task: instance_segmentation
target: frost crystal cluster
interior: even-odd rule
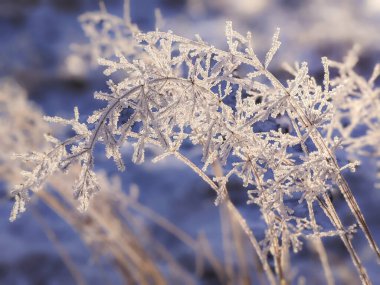
[[[334,283],[322,241],[323,237],[338,235],[348,250],[364,285],[371,282],[352,244],[352,235],[356,230],[354,225],[346,227],[339,217],[330,198],[330,193],[339,190],[376,255],[380,258],[380,253],[356,201],[342,173],[346,168],[354,172],[361,154],[380,153],[377,144],[380,140],[379,125],[379,92],[374,83],[380,72],[378,65],[368,81],[356,74],[353,69],[358,58],[354,49],[341,64],[323,57],[324,79],[321,84],[309,74],[307,62],[286,67],[292,78],[282,83],[270,70],[270,64],[280,46],[279,31],[275,32],[271,46],[263,61],[253,51],[253,39],[251,33],[244,35],[234,30],[230,21],[226,25],[227,50],[221,50],[205,42],[198,35],[193,41],[168,32],[158,31],[143,33],[126,21],[103,13],[87,14],[81,18],[91,43],[80,50],[93,58],[101,56],[99,63],[106,68],[103,73],[119,80],[108,80],[109,92],[95,92],[95,98],[106,102],[105,107],[94,111],[86,122],[80,121],[79,110],[75,108],[73,120],[48,116],[47,121],[70,126],[76,134],[64,141],[48,136],[52,148],[47,152],[26,154],[21,158],[35,166],[32,170],[23,172],[24,182],[12,189],[16,200],[13,218],[22,211],[29,198],[29,191],[37,191],[47,178],[57,171],[64,171],[75,162],[80,162],[81,170],[74,186],[74,193],[83,211],[88,207],[91,196],[100,189],[94,170],[94,149],[97,144],[104,144],[106,157],[113,159],[121,172],[125,169],[120,148],[128,142],[133,143],[134,151],[132,161],[137,164],[144,162],[144,151],[153,144],[163,150],[153,161],[158,161],[168,156],[174,156],[195,171],[216,193],[216,205],[226,203],[249,238],[261,262],[269,282],[273,284],[290,282],[291,278],[289,250],[300,251],[305,238],[316,244],[328,284]],[[233,175],[239,177],[247,191],[248,203],[259,208],[266,227],[264,238],[259,242],[239,212],[229,200],[227,184]],[[184,153],[184,145],[190,144],[202,149],[202,164],[190,160]],[[319,224],[314,213],[317,208],[322,210],[333,226],[333,230],[325,229]],[[351,162],[343,164],[336,159],[337,148],[343,148]],[[354,137],[352,133],[360,124],[369,128],[362,137]],[[105,27],[98,31],[96,24],[100,18]],[[274,269],[269,264],[269,256],[274,256]],[[330,78],[331,69],[337,70],[335,77]],[[296,211],[304,208],[302,214]],[[109,30],[115,31],[109,36]]]

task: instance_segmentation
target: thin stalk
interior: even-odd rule
[[[230,200],[227,199],[223,201],[227,207],[232,216],[236,219],[237,222],[241,227],[244,233],[248,236],[249,240],[256,252],[262,264],[264,270],[271,285],[275,285],[276,281],[272,271],[270,268],[269,264],[262,251],[259,244],[252,231],[249,227],[246,221]],[[175,151],[174,156],[197,173],[211,188],[219,194],[219,189],[217,185],[200,169],[191,161],[180,153]]]
[[[318,253],[326,279],[328,285],[334,285],[335,283],[331,269],[331,268],[328,261],[328,257],[324,246],[321,238],[318,233],[319,233],[314,213],[312,202],[308,201],[307,200],[309,215],[314,234],[315,232],[315,237],[312,238],[311,241]]]
[[[351,211],[354,215],[361,228],[365,235],[370,245],[377,255],[378,259],[380,259],[380,251],[370,231],[363,215],[346,181],[340,172],[340,168],[335,157],[325,143],[323,138],[319,131],[314,127],[309,119],[298,104],[294,100],[290,95],[290,94],[287,90],[282,84],[273,74],[266,70],[265,69],[264,73],[267,78],[272,82],[273,86],[282,90],[288,96],[290,105],[293,112],[297,114],[298,119],[307,130],[309,130],[310,136],[313,141],[321,152],[325,156],[328,163],[333,165],[336,171],[337,178],[335,180],[336,183],[344,197]]]
[[[58,254],[60,255],[62,260],[75,281],[76,285],[86,285],[87,283],[84,278],[80,271],[77,268],[67,251],[61,243],[54,232],[43,218],[41,214],[35,209],[32,209],[32,213],[33,213],[36,219],[40,224],[45,233],[48,238],[52,243],[57,250]]]
[[[335,227],[335,228],[339,230],[341,238],[348,251],[355,266],[358,271],[362,284],[371,285],[372,283],[369,278],[365,268],[362,264],[360,259],[357,254],[353,246],[351,241],[351,237],[346,232],[342,223],[330,199],[327,194],[323,194],[323,198],[318,198],[319,204],[329,218],[332,223]]]

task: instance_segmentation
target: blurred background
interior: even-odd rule
[[[75,169],[66,176],[55,176],[48,189],[32,200],[32,206],[15,222],[9,223],[8,219],[12,204],[8,196],[8,188],[20,178],[17,173],[19,165],[8,157],[11,153],[29,151],[45,147],[41,134],[51,129],[41,120],[42,114],[72,117],[73,106],[78,106],[84,119],[99,105],[93,98],[94,91],[106,90],[106,78],[98,66],[74,53],[75,46],[89,42],[77,18],[84,12],[99,11],[99,2],[95,0],[0,0],[0,78],[4,78],[0,85],[1,100],[0,179],[0,284],[224,284],[265,284],[259,270],[250,273],[249,266],[257,266],[257,259],[249,250],[229,260],[232,251],[249,248],[246,240],[223,210],[214,206],[214,194],[199,178],[179,162],[171,159],[155,164],[148,162],[136,167],[130,160],[133,147],[125,147],[127,171],[119,174],[113,163],[100,154],[96,163],[106,192],[96,197],[92,209],[84,215],[77,213],[75,202],[71,200],[70,178],[75,179]],[[380,62],[380,0],[308,0],[130,0],[130,18],[143,32],[155,29],[158,7],[162,15],[161,28],[191,38],[198,33],[206,41],[220,48],[226,48],[224,32],[225,20],[232,20],[235,29],[241,32],[252,31],[256,50],[260,58],[264,57],[276,28],[280,27],[282,45],[272,64],[272,71],[282,78],[281,64],[308,61],[312,75],[319,77],[323,75],[320,57],[325,56],[340,61],[356,43],[361,49],[357,72],[368,78],[376,62]],[[365,160],[358,171],[347,178],[355,190],[355,194],[376,239],[380,241],[380,222],[378,218],[379,191],[374,189],[374,162]],[[298,284],[323,284],[323,279],[315,252],[306,245],[306,250],[294,259]],[[331,248],[331,259],[337,268],[338,284],[360,284],[342,245],[327,239],[327,249]],[[260,215],[246,205],[246,193],[238,180],[230,185],[232,200],[252,222]],[[372,260],[366,243],[358,238],[356,244],[372,279],[380,280],[380,270]],[[108,13],[123,17],[123,0],[104,0]],[[199,157],[199,149],[188,149],[188,156]],[[23,133],[15,135],[15,128],[22,129]],[[343,220],[350,222],[348,210]],[[254,225],[259,230],[261,221]]]

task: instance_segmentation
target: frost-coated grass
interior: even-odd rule
[[[318,252],[328,284],[335,284],[322,238],[339,235],[350,255],[363,284],[372,284],[351,241],[356,230],[355,225],[345,226],[339,217],[329,196],[336,188],[340,191],[373,251],[380,259],[380,252],[353,194],[342,173],[347,169],[355,171],[360,155],[379,154],[379,90],[374,84],[380,72],[379,64],[375,67],[372,76],[367,80],[355,73],[354,68],[358,60],[358,49],[353,49],[341,63],[322,58],[321,68],[324,72],[323,83],[309,75],[307,63],[285,66],[290,75],[286,82],[281,82],[270,70],[270,64],[281,44],[278,29],[264,60],[260,60],[253,50],[253,36],[249,32],[244,35],[234,30],[231,22],[227,22],[225,32],[228,50],[221,50],[204,41],[198,36],[191,40],[168,32],[156,31],[144,33],[131,23],[127,13],[123,20],[102,11],[95,13],[88,13],[80,17],[86,33],[91,40],[89,45],[76,47],[77,52],[89,55],[105,67],[104,74],[108,76],[117,75],[118,80],[108,80],[109,92],[95,92],[95,98],[106,102],[106,106],[93,112],[86,122],[80,121],[79,110],[75,107],[73,119],[46,117],[48,121],[70,126],[76,134],[62,141],[50,136],[46,136],[52,147],[48,152],[20,155],[33,169],[23,172],[24,182],[13,189],[16,202],[11,215],[12,221],[25,209],[30,191],[36,192],[50,176],[59,171],[65,171],[78,161],[82,167],[74,186],[74,195],[79,201],[79,208],[84,211],[89,207],[91,197],[100,189],[94,169],[94,149],[97,144],[104,144],[106,156],[113,159],[121,171],[125,170],[120,148],[129,141],[134,146],[133,163],[144,163],[144,152],[151,144],[160,147],[162,151],[153,161],[158,161],[172,155],[188,166],[216,192],[215,205],[225,204],[249,238],[270,284],[289,284],[292,280],[290,255],[301,250],[304,239],[311,240]],[[247,191],[247,203],[259,208],[266,227],[264,240],[259,241],[237,209],[229,199],[227,185],[232,176],[238,176]],[[189,143],[202,149],[202,165],[198,165],[184,155],[182,146]],[[258,132],[253,131],[257,125],[273,120],[280,120],[289,122],[288,129],[265,127]],[[335,230],[324,229],[314,214],[317,208],[322,209]],[[351,162],[342,165],[336,158],[337,148],[342,148]],[[298,199],[298,206],[307,209],[307,215],[301,217],[288,200]],[[359,137],[353,135],[354,129],[364,125],[368,130]],[[274,256],[274,269],[269,266],[269,257]],[[131,112],[127,118],[123,117],[124,110]],[[335,76],[329,76],[333,68]]]

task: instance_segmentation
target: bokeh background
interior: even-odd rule
[[[163,18],[162,28],[187,37],[200,34],[203,39],[218,47],[225,48],[224,26],[226,20],[232,20],[235,28],[243,33],[249,30],[253,32],[255,48],[259,56],[264,57],[276,27],[280,27],[282,45],[272,65],[273,72],[282,78],[281,64],[308,61],[313,76],[320,77],[323,70],[319,59],[324,56],[340,61],[355,44],[361,47],[358,72],[368,78],[376,62],[380,62],[380,0],[311,0],[307,1],[283,0],[131,0],[131,19],[143,31],[155,30],[155,9],[159,8]],[[99,3],[95,0],[0,0],[0,78],[7,77],[18,83],[33,104],[33,109],[44,114],[71,117],[74,106],[78,106],[84,119],[99,104],[93,100],[93,91],[106,90],[106,79],[101,69],[73,55],[72,45],[87,42],[77,18],[84,12],[99,10]],[[131,148],[126,148],[127,172],[119,173],[111,161],[99,155],[97,167],[103,170],[105,185],[129,195],[125,202],[136,199],[152,214],[143,215],[141,210],[128,208],[125,212],[118,208],[108,217],[117,219],[137,237],[145,236],[141,240],[148,252],[157,251],[157,246],[164,246],[185,273],[168,283],[175,284],[188,277],[198,284],[223,284],[211,266],[206,264],[199,273],[196,267],[197,245],[207,243],[221,263],[225,258],[225,245],[223,238],[221,219],[224,213],[213,205],[214,195],[199,178],[178,162],[170,159],[158,164],[147,163],[137,166],[130,161]],[[104,220],[102,229],[90,229],[90,234],[84,234],[86,227],[97,220],[76,222],[80,215],[72,216],[51,206],[57,196],[34,198],[30,209],[13,223],[7,222],[13,201],[8,197],[9,183],[4,173],[0,172],[0,221],[0,284],[105,284],[129,284],[127,278],[128,265],[115,262],[115,250],[104,241],[90,241],[98,230],[107,238]],[[374,189],[374,162],[367,159],[362,164],[358,172],[347,177],[377,241],[380,242],[379,191]],[[332,249],[332,259],[341,277],[340,284],[359,284],[343,246],[334,240],[327,240],[327,246]],[[324,284],[320,269],[310,270],[319,261],[310,248],[293,261],[299,270],[293,274],[306,277],[304,284]],[[245,214],[252,224],[259,214],[246,206],[246,193],[237,179],[230,187],[233,201]],[[375,284],[380,278],[379,267],[374,263],[363,237],[354,240]],[[188,235],[194,248],[189,247],[183,240],[150,218],[157,214]],[[108,13],[122,17],[123,0],[104,0]],[[161,271],[166,272],[168,259],[149,255]],[[52,186],[71,189],[68,180],[62,179]],[[1,140],[0,151],[6,154],[12,152]],[[351,221],[347,210],[340,209],[346,223]],[[188,156],[200,156],[198,149],[188,149]],[[259,277],[251,276],[245,284],[259,282]],[[255,264],[254,256],[247,256],[247,263]],[[120,181],[113,184],[109,181],[114,175]],[[118,231],[117,223],[111,222],[114,231]],[[132,241],[120,238],[121,245]],[[147,266],[145,261],[135,265]],[[101,202],[95,207],[104,207]],[[7,166],[2,159],[3,169]]]

